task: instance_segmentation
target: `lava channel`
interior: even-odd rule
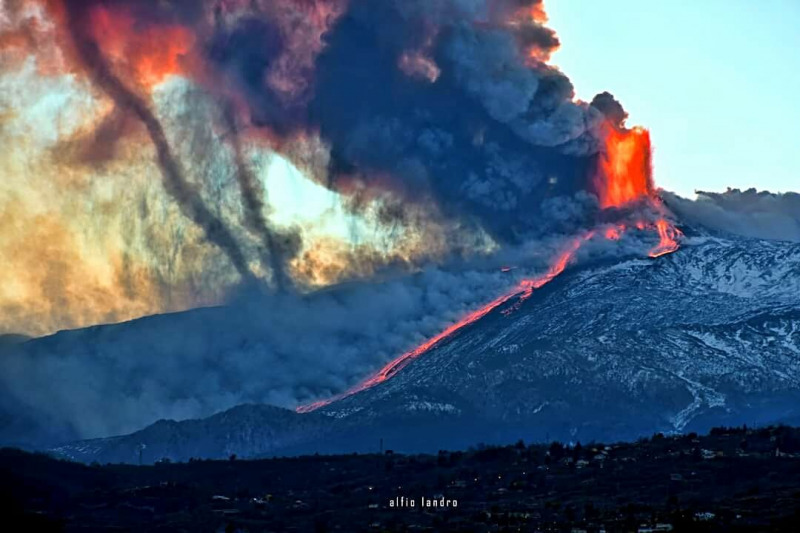
[[[436,335],[427,340],[413,349],[392,360],[375,374],[344,392],[328,398],[297,407],[296,412],[301,413],[310,412],[379,384],[389,379],[415,359],[445,339],[478,320],[500,306],[516,298],[514,309],[516,309],[538,289],[550,282],[563,272],[575,256],[582,245],[594,236],[596,232],[592,231],[572,240],[566,249],[561,252],[553,263],[543,275],[523,280],[509,292],[493,300],[482,307],[468,314]]]

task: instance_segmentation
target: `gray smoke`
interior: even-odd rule
[[[93,80],[121,109],[144,124],[157,151],[166,189],[185,211],[227,255],[244,278],[250,275],[241,245],[185,178],[161,124],[145,101],[113,72],[84,22],[90,7],[106,3],[130,8],[140,29],[164,20],[196,29],[197,51],[211,75],[193,80],[225,106],[229,101],[246,107],[229,120],[238,182],[248,227],[259,234],[276,277],[281,275],[281,251],[263,216],[263,192],[247,170],[237,136],[242,116],[251,121],[241,127],[267,132],[289,143],[294,135],[318,134],[331,150],[325,185],[338,190],[355,175],[376,189],[388,189],[405,203],[432,205],[464,228],[489,232],[502,250],[482,263],[431,266],[414,275],[343,286],[305,296],[289,292],[263,295],[225,307],[147,318],[126,324],[67,332],[11,347],[0,360],[0,407],[39,421],[58,421],[62,437],[97,437],[133,431],[160,418],[199,417],[248,401],[288,406],[342,392],[369,373],[464,315],[509,290],[521,276],[541,273],[569,235],[595,224],[598,206],[589,184],[602,123],[608,114],[616,122],[625,112],[610,95],[599,95],[595,106],[573,101],[574,90],[566,75],[540,61],[559,45],[554,33],[532,18],[512,20],[514,14],[542,3],[537,0],[353,0],[321,37],[320,49],[311,54],[300,46],[316,31],[306,15],[334,0],[256,0],[238,3],[181,0],[150,3],[127,0],[65,0],[74,44]],[[638,242],[597,244],[611,255],[644,250]],[[504,275],[498,267],[507,262],[520,268]],[[276,73],[285,75],[278,84],[269,82]],[[6,430],[19,438],[22,430]]]
[[[342,392],[394,358],[432,336],[460,317],[514,288],[520,279],[543,273],[553,256],[565,245],[562,237],[531,243],[469,267],[431,267],[415,275],[367,283],[355,283],[303,296],[288,292],[246,298],[221,307],[144,318],[127,323],[63,332],[44,338],[5,344],[0,362],[0,413],[4,420],[16,419],[13,425],[0,424],[0,441],[54,442],[59,440],[100,437],[131,432],[162,418],[182,419],[206,416],[242,403],[264,403],[289,407]],[[579,261],[588,261],[590,256],[605,257],[627,255],[641,256],[654,242],[641,242],[633,235],[620,242],[595,241],[581,250]],[[502,273],[499,265],[517,266],[512,272]]]
[[[800,194],[791,192],[778,194],[750,189],[743,191],[736,189],[729,189],[723,193],[697,191],[698,200],[690,200],[671,193],[664,193],[665,200],[683,222],[702,226],[718,232],[735,234],[752,238],[800,242]]]

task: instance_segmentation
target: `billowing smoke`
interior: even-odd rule
[[[542,3],[516,0],[354,1],[212,2],[172,2],[149,5],[119,0],[112,2],[64,2],[81,61],[94,73],[95,82],[113,95],[118,104],[141,115],[157,147],[168,184],[199,225],[214,226],[209,238],[222,247],[242,272],[242,256],[222,229],[196,201],[190,201],[160,138],[158,123],[143,103],[107,68],[98,37],[98,12],[113,20],[134,17],[134,32],[153,28],[158,36],[176,32],[170,28],[189,28],[196,43],[183,57],[186,74],[236,108],[240,119],[281,143],[298,136],[318,134],[331,151],[330,163],[319,180],[338,191],[350,191],[355,183],[393,193],[407,200],[431,201],[448,217],[456,217],[487,231],[504,242],[550,231],[541,211],[542,202],[553,196],[568,196],[585,189],[590,157],[598,150],[604,116],[600,109],[576,101],[569,78],[544,62],[559,44],[553,32],[542,25]],[[266,234],[249,180],[243,182],[247,220]],[[127,68],[148,80],[154,71],[140,66]]]
[[[662,240],[654,256],[677,250],[676,234],[652,192],[649,137],[643,129],[625,129],[625,110],[608,92],[597,96],[591,104],[576,100],[569,78],[547,62],[559,43],[538,0],[18,0],[2,4],[0,50],[0,140],[15,148],[1,156],[0,208],[14,217],[0,219],[0,255],[13,282],[0,288],[0,332],[42,333],[234,300],[228,308],[146,319],[128,326],[61,334],[23,346],[3,360],[1,403],[66,423],[75,436],[96,436],[132,430],[157,418],[199,416],[249,400],[287,405],[336,393],[463,314],[523,281],[497,271],[503,260],[540,274],[550,253],[577,233],[582,247],[606,223],[617,252],[628,250],[617,241],[635,209],[647,203],[640,229],[657,227]],[[303,186],[302,213],[318,211],[315,219],[290,216],[291,189]],[[354,284],[313,292],[303,290],[355,280]]]
[[[368,372],[473,307],[507,289],[521,272],[510,275],[498,271],[448,271],[432,268],[417,275],[374,283],[348,285],[299,298],[293,292],[266,296],[225,308],[210,308],[183,314],[145,318],[133,323],[57,334],[22,346],[2,357],[2,389],[17,401],[1,407],[19,414],[33,409],[40,419],[64,421],[69,429],[61,438],[102,436],[131,431],[162,417],[179,418],[204,416],[243,402],[264,402],[293,408],[300,401],[341,391]],[[552,250],[543,246],[542,255]]]
[[[529,2],[417,1],[375,2],[355,1],[331,31],[316,64],[314,97],[309,104],[309,118],[332,147],[332,163],[328,178],[334,186],[357,175],[379,187],[387,187],[412,200],[431,198],[446,214],[486,228],[494,238],[506,242],[549,231],[549,220],[542,214],[542,204],[553,197],[568,197],[585,188],[590,158],[579,157],[597,151],[596,130],[603,115],[587,105],[573,102],[573,88],[561,72],[527,55],[528,50],[548,52],[558,44],[551,33],[525,11],[532,8]]]
[[[731,233],[752,238],[800,242],[800,194],[792,193],[777,194],[764,191],[729,189],[723,193],[697,191],[697,200],[691,200],[669,193],[663,195],[671,208],[687,223],[701,226],[722,234]]]
[[[15,147],[0,159],[5,180],[0,201],[4,214],[15,213],[17,230],[0,238],[0,255],[11,273],[10,288],[0,292],[1,330],[36,334],[218,302],[239,283],[262,279],[278,287],[323,285],[355,277],[368,277],[387,267],[413,269],[431,261],[485,252],[529,234],[581,226],[588,197],[572,198],[585,176],[588,159],[565,154],[582,152],[570,145],[600,113],[574,102],[567,78],[544,63],[558,41],[544,22],[541,2],[374,2],[335,0],[232,1],[18,0],[3,3],[0,15],[0,101],[3,145]],[[289,160],[303,174],[335,192],[336,223],[350,228],[330,237],[330,219],[276,224],[283,212],[266,194],[277,156]],[[545,212],[560,204],[572,206],[572,215],[552,220]],[[68,260],[55,261],[56,249],[69,248]],[[491,65],[488,78],[478,71]]]
[[[131,323],[65,332],[28,342],[0,348],[0,411],[27,421],[25,427],[0,425],[0,441],[42,442],[113,435],[133,431],[162,418],[181,419],[206,416],[241,403],[267,403],[291,408],[303,402],[341,392],[387,361],[433,335],[468,312],[507,291],[525,277],[544,272],[551,258],[563,248],[562,239],[552,239],[510,252],[498,259],[519,266],[509,273],[479,263],[468,269],[431,267],[415,275],[385,279],[379,282],[348,284],[302,297],[290,292],[268,294],[226,307],[200,309],[185,313],[147,317]],[[629,253],[641,257],[644,242],[628,237],[620,243],[600,240],[581,250],[581,256]]]

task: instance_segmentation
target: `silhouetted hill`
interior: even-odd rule
[[[390,452],[369,455],[309,456],[249,461],[231,459],[222,461],[194,460],[184,464],[162,462],[152,466],[108,465],[88,466],[10,449],[0,450],[0,471],[4,521],[14,520],[18,531],[283,531],[576,531],[795,531],[800,519],[800,430],[787,427],[716,428],[707,436],[664,437],[660,434],[633,443],[550,445],[490,447],[482,446],[462,452],[440,452],[435,455],[403,455]],[[437,507],[426,507],[424,502],[439,501]]]

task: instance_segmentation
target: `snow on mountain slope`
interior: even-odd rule
[[[598,423],[613,419],[613,427],[631,432],[686,429],[694,420],[702,424],[704,414],[715,413],[714,418],[758,421],[780,413],[787,400],[800,392],[800,247],[783,243],[703,238],[688,244],[678,253],[655,260],[632,259],[609,265],[597,265],[555,280],[508,317],[498,311],[453,336],[380,386],[330,405],[322,411],[338,418],[346,411],[383,417],[388,404],[395,413],[426,399],[406,400],[408,390],[436,391],[435,397],[459,398],[452,409],[472,412],[483,418],[534,424],[565,420],[576,435],[582,426],[591,435],[604,432]]]
[[[382,437],[389,447],[402,450],[431,450],[466,446],[480,442],[556,439],[568,440],[623,439],[660,431],[686,431],[721,424],[757,424],[797,418],[800,407],[800,246],[786,243],[702,237],[690,239],[678,253],[656,259],[629,259],[574,268],[538,291],[517,310],[498,309],[441,342],[387,381],[311,413],[311,425],[299,431],[295,420],[285,426],[292,439],[282,438],[280,424],[274,425],[276,432],[237,448],[237,429],[225,426],[231,445],[214,448],[249,455],[319,451],[371,450]],[[77,453],[73,446],[59,451],[79,459],[125,460],[102,443],[91,453]],[[193,439],[220,439],[220,428],[209,422]],[[161,449],[173,458],[187,458],[187,445]],[[147,429],[124,439],[139,440]]]

